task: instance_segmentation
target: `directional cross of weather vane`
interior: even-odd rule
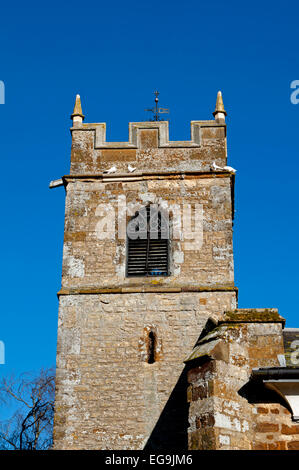
[[[153,113],[153,119],[150,120],[153,121],[159,121],[164,120],[160,118],[160,114],[164,114],[169,113],[169,109],[167,108],[163,108],[158,106],[159,99],[158,98],[159,92],[157,91],[154,92],[155,96],[155,107],[153,108],[148,108],[144,110]]]

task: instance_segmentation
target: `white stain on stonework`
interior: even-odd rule
[[[241,431],[241,425],[240,421],[236,418],[232,419],[228,416],[218,412],[216,412],[215,415],[215,426],[220,428],[229,429],[233,431]]]
[[[225,203],[229,204],[230,202],[230,189],[226,186],[212,186],[211,189],[212,202],[213,208],[217,208],[219,210],[222,206],[224,210]]]
[[[121,244],[123,245],[117,245],[116,248],[115,256],[113,262],[115,266],[115,271],[117,276],[121,278],[124,278],[126,274],[126,267],[125,263],[126,255],[126,248],[125,244]]]
[[[67,259],[68,268],[68,272],[69,276],[73,278],[76,277],[83,278],[84,276],[84,263],[81,259],[71,256]]]
[[[230,417],[221,413],[217,412],[215,414],[215,426],[218,427],[229,429],[232,429],[232,425]]]
[[[71,246],[65,243],[63,251],[64,263],[64,267],[67,271],[67,275],[72,278],[83,278],[85,273],[85,269],[83,260],[79,258],[75,257],[71,254]]]
[[[241,425],[240,421],[236,418],[234,418],[232,422],[233,424],[233,429],[240,432],[241,430]]]
[[[79,355],[80,353],[80,346],[81,340],[80,329],[78,328],[66,328],[65,331],[64,337],[63,350],[65,354],[70,354]],[[78,376],[78,372],[77,372],[70,375],[71,379],[71,383],[72,383],[77,380]]]
[[[247,421],[243,420],[242,425],[242,432],[245,432],[249,430],[249,425]]]
[[[143,192],[145,193],[140,193],[139,196],[141,199],[144,205],[151,204],[159,204],[159,201],[160,199],[165,203],[162,199],[155,194],[150,192]]]
[[[239,410],[240,406],[240,404],[236,402],[230,401],[225,401],[224,404],[225,409],[227,414],[233,414],[234,412]]]
[[[81,215],[86,216],[88,211],[88,202],[90,198],[90,193],[85,190],[84,183],[80,182],[75,182],[68,185],[66,203],[66,215],[74,215],[74,211]],[[68,222],[70,221],[68,218]]]
[[[100,219],[97,223],[95,227],[95,233],[96,237],[100,240],[104,240],[108,239],[113,240],[115,239],[115,212],[114,208],[112,204],[99,204],[96,209],[95,214],[96,217],[100,217]]]
[[[216,260],[225,260],[232,257],[232,254],[229,246],[223,247],[213,246],[213,258]]]
[[[230,443],[230,437],[226,435],[219,435],[219,440],[220,444],[225,445],[229,445]]]
[[[176,247],[177,249],[173,251],[172,264],[173,262],[173,275],[179,275],[181,271],[181,266],[184,262],[184,251],[182,251],[181,244],[182,243],[176,243]]]
[[[173,259],[174,263],[182,264],[184,261],[184,252],[177,250],[173,252]]]
[[[231,230],[232,223],[232,219],[218,220],[208,220],[208,214],[204,213],[203,226],[204,231],[211,232],[219,232],[224,231]]]

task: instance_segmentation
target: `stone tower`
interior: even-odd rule
[[[59,316],[57,358],[57,379],[54,434],[55,449],[187,449],[188,409],[186,397],[187,382],[183,360],[190,354],[209,318],[217,319],[237,307],[237,291],[234,284],[232,232],[234,209],[233,197],[234,171],[227,164],[225,111],[219,91],[213,120],[191,121],[191,141],[169,141],[168,121],[129,123],[129,142],[106,142],[106,123],[85,123],[78,94],[73,115],[71,162],[70,174],[62,178],[66,193],[62,286],[59,292]],[[149,243],[148,221],[151,207],[157,208],[157,236]],[[130,225],[147,237],[131,239],[126,229]],[[164,219],[168,224],[168,239],[162,232]]]

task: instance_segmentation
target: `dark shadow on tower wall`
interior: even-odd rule
[[[188,385],[187,380],[187,368],[185,367],[176,384],[148,440],[144,449],[144,450],[156,452],[160,450],[167,450],[184,451],[188,450],[188,430],[189,424],[188,420],[189,408],[189,404],[187,401],[187,389]]]

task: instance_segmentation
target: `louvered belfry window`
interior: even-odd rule
[[[169,227],[168,214],[163,213],[155,204],[144,208],[137,212],[130,221],[127,227],[127,276],[165,276],[169,275]]]

